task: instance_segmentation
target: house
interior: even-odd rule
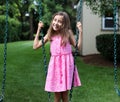
[[[112,34],[114,33],[114,29],[112,23],[113,25],[113,17],[111,16],[105,16],[101,17],[98,15],[93,14],[92,10],[87,6],[85,5],[87,4],[83,3],[81,17],[82,15],[81,20],[83,28],[83,39],[82,44],[81,55],[86,56],[84,55],[98,54],[99,54],[99,53],[96,48],[96,36],[100,34]],[[119,33],[120,33],[118,26],[117,28]],[[77,8],[80,4],[80,1],[77,6]],[[118,24],[120,24],[120,20],[119,23],[117,18],[117,20]]]

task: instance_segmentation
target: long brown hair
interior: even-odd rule
[[[70,23],[70,19],[67,13],[65,12],[59,11],[61,12],[58,12],[53,15],[51,23],[47,33],[49,37],[49,40],[51,40],[51,37],[55,35],[57,33],[53,30],[52,26],[52,22],[55,16],[58,15],[63,16],[63,26],[60,31],[60,34],[62,38],[62,43],[60,44],[64,45],[68,42],[70,35],[71,28]]]

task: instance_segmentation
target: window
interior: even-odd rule
[[[114,24],[113,13],[106,13],[102,18],[102,30],[114,30]],[[118,13],[116,16],[116,21],[117,19],[116,23],[118,24]],[[116,25],[117,31],[118,29],[118,25]]]

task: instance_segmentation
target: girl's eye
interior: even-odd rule
[[[62,23],[62,20],[57,19],[53,19],[53,22]]]
[[[58,19],[54,18],[53,21],[56,21]]]
[[[58,23],[62,24],[62,20],[58,20]]]
[[[62,21],[59,21],[59,23],[62,23]]]

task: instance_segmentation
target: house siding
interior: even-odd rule
[[[102,26],[101,28],[102,24],[101,24],[102,22],[101,17],[98,15],[93,14],[91,10],[90,11],[89,7],[86,6],[84,2],[82,12],[82,17],[83,33],[83,39],[82,44],[81,55],[85,56],[86,55],[95,54],[99,54],[99,53],[96,48],[96,36],[100,34],[104,34],[102,33],[107,34],[112,33],[112,35],[114,31],[103,31],[101,30]]]

